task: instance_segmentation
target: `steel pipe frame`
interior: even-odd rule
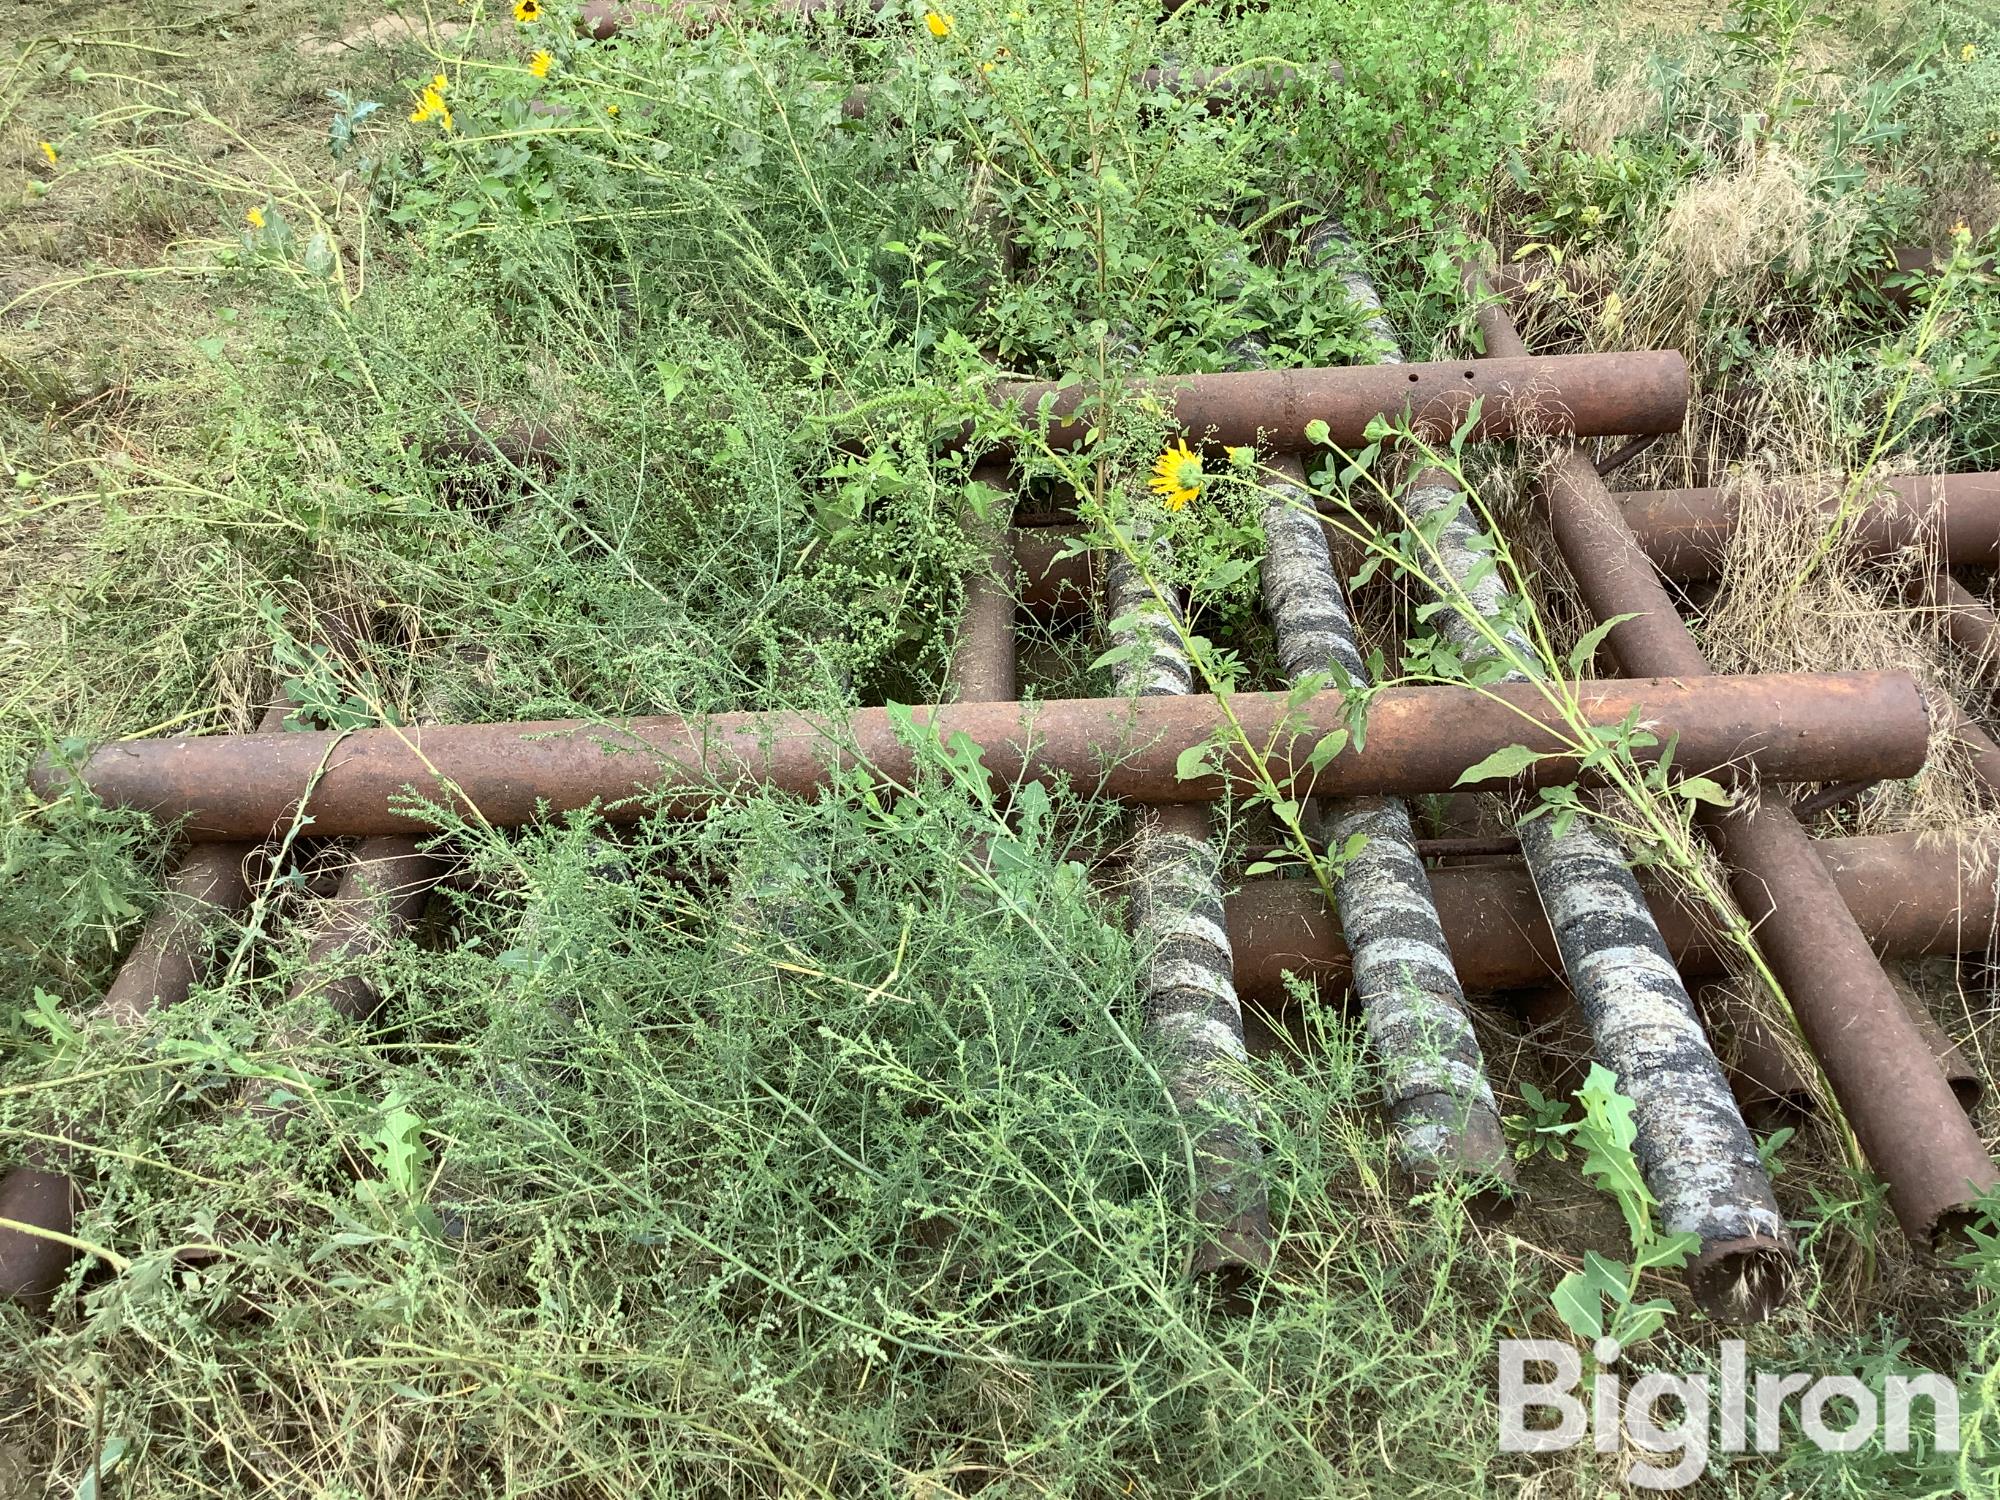
[[[1465,422],[1476,399],[1481,410],[1467,440],[1490,441],[1529,435],[1603,436],[1678,430],[1684,416],[1690,377],[1679,352],[1655,351],[1606,355],[1571,355],[1484,362],[1462,361],[1166,376],[1126,382],[1123,389],[1134,400],[1157,401],[1182,433],[1213,446],[1259,445],[1267,451],[1307,452],[1322,446],[1305,434],[1309,423],[1326,422],[1327,441],[1344,448],[1362,447],[1370,422],[1408,414],[1416,431],[1435,441],[1449,440]],[[1076,416],[1093,395],[1090,386],[1049,382],[1002,382],[993,388],[993,399],[1043,417],[1051,447],[1080,445],[1093,424]]]
[[[254,893],[246,866],[260,852],[258,842],[196,843],[181,856],[168,880],[167,897],[153,913],[94,1013],[125,1029],[138,1028],[157,1010],[183,1003],[202,974],[202,942],[213,923],[248,910]],[[414,920],[443,864],[420,853],[408,837],[366,840],[355,852],[331,905],[332,918],[312,946],[290,998],[317,994],[340,1016],[365,1017],[380,999],[372,984],[359,974],[326,974],[379,949]],[[23,1153],[24,1161],[0,1180],[0,1218],[69,1236],[84,1192],[71,1174],[80,1143],[59,1148],[35,1146]],[[76,1253],[67,1243],[24,1230],[0,1226],[0,1300],[42,1301],[58,1287]],[[474,462],[490,453],[516,467],[535,460],[548,448],[547,430],[516,424],[487,444],[431,450]],[[351,645],[364,627],[345,612],[331,611],[319,616],[336,643]],[[281,699],[259,721],[260,734],[278,734],[298,705]],[[248,1103],[276,1131],[292,1111],[256,1095]]]
[[[1913,547],[1932,551],[1940,567],[2000,564],[2000,472],[1959,475],[1906,477],[1888,480],[1850,520],[1849,544],[1884,558]],[[1737,493],[1729,486],[1609,496],[1620,507],[1628,530],[1662,575],[1684,583],[1717,577],[1738,520]],[[1994,796],[2000,799],[2000,743],[1952,701],[1943,706],[1949,738],[1968,759],[1977,779]],[[1469,273],[1466,279],[1487,358],[1527,358],[1528,351],[1504,304],[1484,299],[1484,273]],[[1780,487],[1796,503],[1813,505],[1832,516],[1844,500],[1837,488],[1821,494],[1796,483]]]
[[[1633,873],[1631,858],[1617,834],[1587,818],[1567,825],[1509,817],[1531,876],[1548,911],[1567,979],[1591,1034],[1593,1050],[1632,1101],[1637,1163],[1668,1230],[1695,1234],[1700,1246],[1682,1268],[1697,1305],[1720,1321],[1760,1321],[1785,1299],[1796,1268],[1797,1252],[1756,1146]],[[1423,532],[1454,597],[1434,618],[1437,632],[1468,665],[1505,656],[1502,681],[1558,681],[1514,617],[1512,591],[1492,563],[1495,541],[1476,518],[1460,477],[1412,458],[1398,510]],[[1396,349],[1394,333],[1364,272],[1356,265],[1346,281],[1377,339]]]
[[[1748,807],[1704,808],[1699,818],[1729,864],[1736,896],[1868,1159],[1888,1183],[1891,1206],[1913,1245],[1928,1251],[1972,1222],[1975,1199],[2000,1178],[1926,1045],[1805,833],[1789,810],[1766,799]],[[1545,467],[1538,484],[1557,543],[1595,620],[1614,620],[1608,642],[1625,669],[1659,672],[1699,681],[1710,669],[1619,507],[1585,456],[1574,448]],[[1500,304],[1487,304],[1477,311],[1488,352],[1499,359],[1526,354],[1518,333]]]
[[[424,832],[439,821],[406,801],[411,789],[492,826],[513,826],[599,803],[608,822],[636,821],[654,812],[692,816],[750,785],[818,795],[856,766],[901,783],[914,776],[919,752],[904,742],[895,709],[861,708],[841,717],[783,712],[637,718],[618,724],[577,720],[135,741],[104,745],[81,768],[81,783],[108,804],[148,810],[199,840],[261,838],[305,812],[319,837]],[[1894,672],[1589,681],[1574,685],[1576,710],[1593,727],[1638,723],[1675,749],[1679,772],[1736,782],[1754,771],[1764,782],[1857,780],[1911,775],[1921,766],[1929,719],[1912,678]],[[1338,755],[1316,773],[1304,760],[1321,736],[1351,727],[1343,695],[1325,691],[1297,704],[1284,693],[1234,694],[1228,708],[1249,738],[1276,761],[1297,750],[1279,782],[1291,795],[1416,794],[1457,788],[1464,773],[1494,751],[1517,744],[1547,755],[1517,777],[1480,782],[1482,788],[1572,783],[1579,777],[1562,707],[1534,684],[1384,688],[1369,700],[1364,744]],[[1228,716],[1213,696],[1194,697],[936,705],[907,710],[919,731],[945,740],[961,732],[981,747],[997,786],[1027,779],[1076,782],[1118,799],[1162,805],[1220,800],[1246,771],[1231,755],[1219,769],[1183,780],[1176,773],[1180,753],[1229,734]],[[52,798],[69,786],[69,769],[45,762],[30,775],[35,791]]]

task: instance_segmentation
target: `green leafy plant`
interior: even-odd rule
[[[1559,1161],[1568,1158],[1567,1130],[1564,1125],[1570,1102],[1559,1095],[1550,1096],[1531,1081],[1524,1080],[1518,1085],[1523,1101],[1529,1107],[1526,1113],[1505,1115],[1502,1122],[1513,1148],[1516,1160],[1524,1162],[1536,1156],[1544,1155]]]
[[[1573,1122],[1547,1127],[1551,1133],[1562,1135],[1582,1151],[1581,1170],[1619,1206],[1633,1251],[1628,1264],[1588,1251],[1581,1269],[1566,1274],[1550,1297],[1556,1312],[1577,1337],[1593,1341],[1609,1337],[1626,1350],[1655,1335],[1673,1313],[1675,1304],[1668,1298],[1641,1299],[1640,1286],[1647,1271],[1679,1269],[1699,1247],[1698,1237],[1689,1233],[1667,1234],[1657,1226],[1654,1211],[1658,1205],[1643,1181],[1633,1149],[1636,1138],[1632,1101],[1618,1092],[1615,1077],[1600,1064],[1595,1064],[1575,1096],[1583,1114]]]

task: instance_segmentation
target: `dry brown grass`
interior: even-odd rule
[[[1698,362],[1704,345],[1699,332],[1704,318],[1743,322],[1785,278],[1802,276],[1816,264],[1845,257],[1862,220],[1862,202],[1854,196],[1844,218],[1831,219],[1814,200],[1807,166],[1780,147],[1768,144],[1687,183],[1662,215],[1657,230],[1623,275],[1624,334],[1637,347],[1681,347]]]
[[[1591,41],[1555,59],[1544,78],[1544,91],[1552,111],[1551,124],[1566,140],[1591,153],[1605,152],[1620,136],[1657,125],[1664,107],[1663,97],[1651,79],[1651,70],[1643,54],[1624,53],[1622,62],[1606,62],[1603,42]]]

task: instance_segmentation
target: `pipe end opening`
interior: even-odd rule
[[[1768,1236],[1751,1236],[1706,1247],[1687,1269],[1688,1284],[1698,1306],[1717,1322],[1740,1324],[1763,1322],[1785,1303],[1791,1291],[1797,1260],[1790,1247]]]

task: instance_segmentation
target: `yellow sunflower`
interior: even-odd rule
[[[1202,459],[1180,439],[1160,455],[1153,464],[1149,487],[1159,495],[1167,510],[1177,512],[1200,494],[1203,480]]]
[[[530,59],[529,69],[533,76],[539,79],[547,79],[553,60],[552,55],[547,49],[536,51]]]
[[[417,108],[408,116],[412,122],[419,123],[432,119],[438,120],[442,129],[448,132],[453,128],[453,116],[444,96],[447,81],[445,75],[438,73],[419,95]]]
[[[514,20],[522,24],[531,24],[539,21],[541,17],[541,7],[540,0],[515,0],[513,11]]]
[[[925,23],[933,38],[942,39],[950,35],[954,25],[954,18],[948,14],[942,14],[934,10],[927,10],[925,14]]]
[[[246,221],[252,229],[262,231],[266,225],[266,218],[260,208],[252,206],[245,214]]]

